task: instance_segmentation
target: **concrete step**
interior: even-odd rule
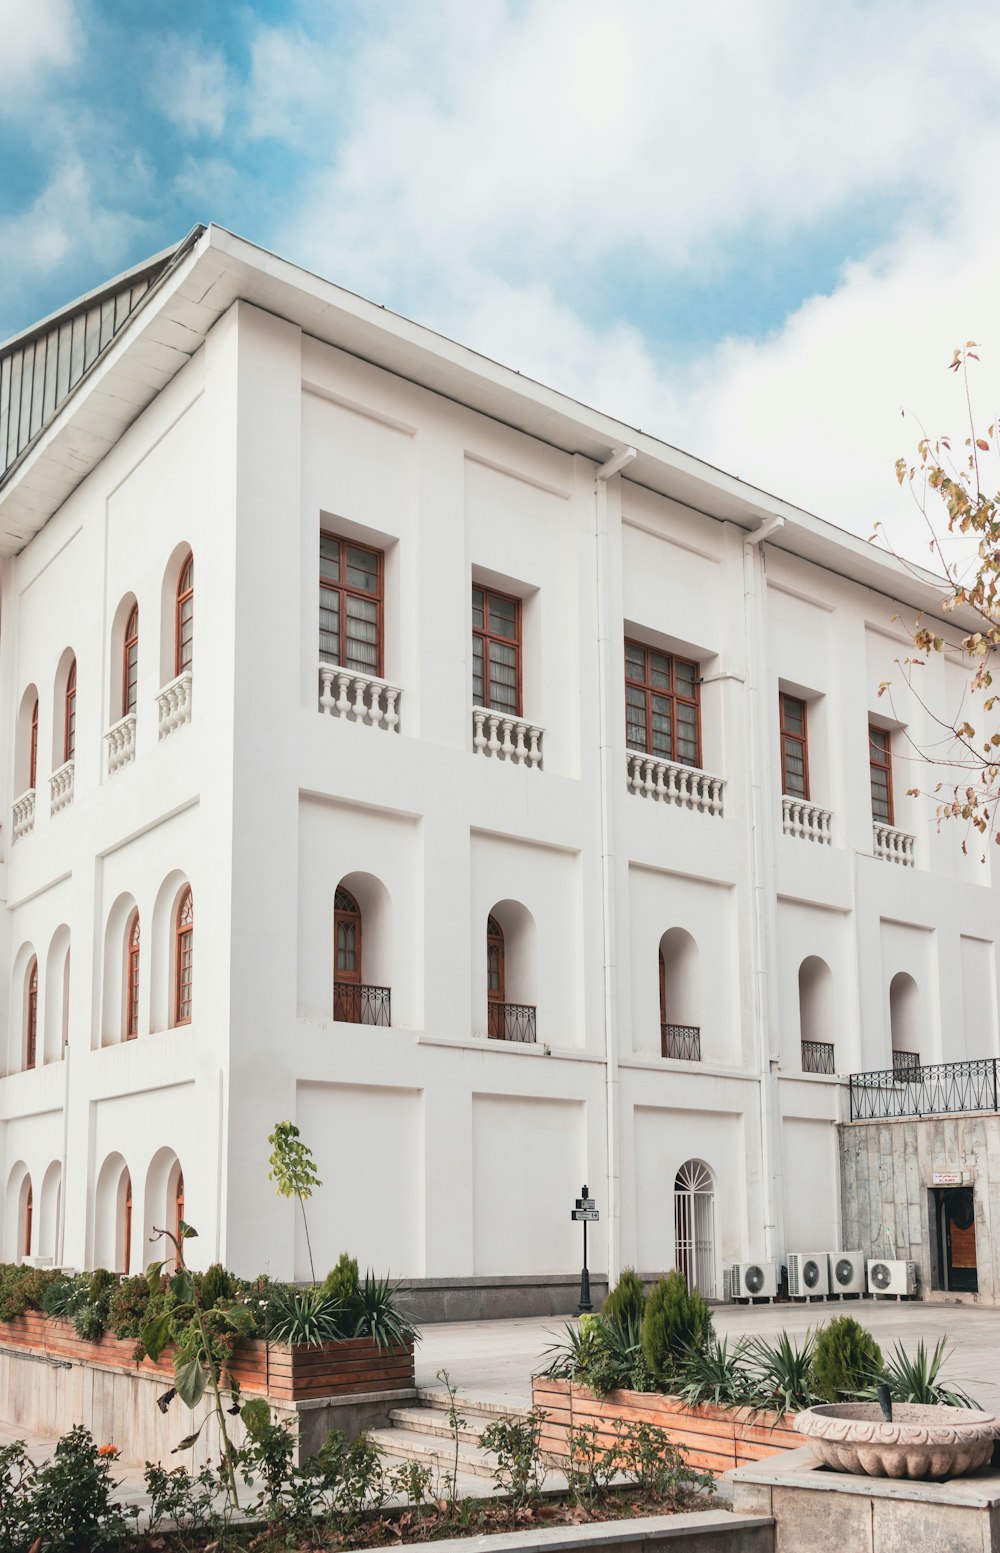
[[[402,1407],[389,1410],[390,1425],[411,1432],[421,1433],[438,1438],[453,1439],[453,1433],[445,1411],[429,1407]],[[482,1429],[491,1421],[479,1416],[472,1416],[458,1432],[460,1441],[475,1446],[478,1442]]]
[[[469,1398],[459,1393],[455,1401],[456,1412],[468,1420],[475,1419],[491,1421],[497,1418],[525,1419],[530,1409],[501,1401]],[[417,1392],[418,1404],[424,1408],[447,1412],[450,1406],[450,1399],[445,1389],[418,1387]]]
[[[436,1472],[450,1475],[455,1461],[454,1447],[442,1438],[414,1430],[392,1427],[393,1428],[369,1430],[368,1437],[386,1456],[420,1461]],[[458,1470],[461,1475],[491,1479],[496,1464],[494,1453],[479,1450],[473,1443],[459,1441]]]

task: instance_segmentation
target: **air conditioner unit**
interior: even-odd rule
[[[868,1282],[870,1291],[875,1294],[912,1295],[916,1293],[916,1265],[915,1261],[869,1259],[867,1266]]]
[[[790,1298],[803,1297],[822,1297],[828,1295],[830,1290],[830,1257],[828,1252],[804,1253],[789,1252],[787,1257],[788,1269],[788,1294]]]
[[[774,1298],[777,1292],[777,1274],[774,1262],[749,1262],[742,1264],[732,1264],[730,1274],[730,1299]]]
[[[863,1253],[843,1251],[830,1254],[831,1292],[838,1294],[854,1293],[862,1294],[866,1292],[865,1269],[865,1258]]]

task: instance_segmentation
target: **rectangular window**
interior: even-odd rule
[[[626,639],[625,646],[626,742],[628,748],[663,759],[697,768],[701,767],[699,689],[699,667],[697,663],[655,650]]]
[[[518,599],[474,586],[472,596],[473,638],[473,701],[475,705],[516,717],[521,717],[521,605]]]
[[[320,538],[319,656],[321,662],[334,664],[355,672],[380,677],[383,673],[382,651],[383,635],[383,553],[360,546],[323,532]]]
[[[809,788],[806,703],[800,699],[781,692],[779,698],[780,710],[782,790],[785,795],[809,800]]]
[[[869,725],[869,750],[871,791],[873,819],[877,822],[893,826],[893,814],[891,751],[891,735],[888,731]]]

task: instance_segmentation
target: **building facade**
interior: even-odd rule
[[[268,1132],[294,1118],[319,1162],[310,1226],[317,1268],[348,1248],[364,1263],[411,1279],[542,1280],[580,1266],[573,1200],[586,1180],[602,1211],[590,1242],[596,1270],[683,1268],[709,1295],[720,1296],[728,1263],[844,1246],[838,1126],[847,1120],[847,1073],[998,1055],[992,871],[907,791],[933,724],[918,703],[877,695],[907,651],[906,619],[937,604],[937,588],[850,535],[211,227],[5,346],[0,354],[0,816],[0,1180],[3,1256],[138,1269],[152,1231],[182,1214],[198,1228],[197,1256],[247,1274],[308,1275],[301,1223],[267,1181]],[[956,696],[965,672],[952,648],[927,663],[922,698],[933,711]]]

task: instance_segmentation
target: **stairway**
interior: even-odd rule
[[[416,1404],[390,1410],[390,1426],[368,1431],[368,1439],[381,1450],[385,1467],[391,1471],[410,1461],[418,1461],[432,1472],[432,1492],[439,1478],[450,1480],[455,1461],[453,1432],[448,1419],[449,1399],[446,1390],[420,1388]],[[485,1497],[496,1491],[492,1475],[497,1462],[494,1453],[478,1448],[479,1435],[488,1424],[499,1418],[524,1418],[526,1410],[487,1401],[475,1401],[459,1394],[455,1403],[456,1412],[465,1422],[458,1435],[458,1463],[457,1492],[460,1497]]]

